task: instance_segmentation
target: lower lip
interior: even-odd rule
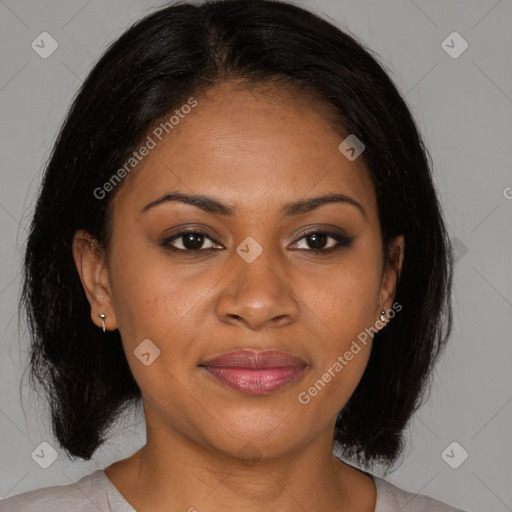
[[[304,371],[306,367],[286,367],[253,369],[243,368],[203,366],[203,368],[220,382],[245,394],[267,394],[278,390],[297,379]]]

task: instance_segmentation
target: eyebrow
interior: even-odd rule
[[[236,208],[226,204],[212,197],[201,195],[192,195],[179,192],[170,192],[151,202],[142,208],[141,214],[146,212],[162,204],[170,202],[179,202],[195,206],[208,213],[230,216],[234,215]],[[330,193],[323,195],[314,197],[289,203],[283,206],[281,210],[281,214],[286,217],[295,216],[309,212],[323,205],[333,203],[342,203],[351,205],[357,208],[366,219],[366,212],[362,205],[354,199],[344,194]]]

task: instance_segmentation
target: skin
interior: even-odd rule
[[[249,88],[230,82],[214,86],[196,97],[198,104],[150,153],[125,180],[112,203],[112,236],[108,251],[103,251],[85,231],[76,232],[72,252],[90,305],[92,321],[101,328],[100,312],[105,314],[107,330],[119,329],[131,371],[142,391],[148,443],[128,458],[113,464],[104,470],[110,480],[137,511],[192,510],[204,511],[319,510],[374,511],[376,491],[371,477],[331,456],[335,420],[362,377],[371,351],[371,340],[306,406],[298,401],[298,393],[308,390],[366,328],[375,325],[382,309],[391,309],[404,251],[403,236],[391,241],[392,265],[384,269],[375,191],[361,157],[351,162],[337,149],[343,138],[328,121],[327,107],[307,96],[291,90],[260,86]],[[244,348],[283,350],[307,359],[309,365],[299,379],[272,394],[249,396],[221,384],[197,366],[203,360],[216,354]],[[232,216],[208,213],[192,205],[167,201],[141,214],[143,207],[170,191],[208,195],[237,209]],[[332,203],[293,217],[282,216],[281,209],[287,203],[329,193],[345,194],[360,203],[365,213],[349,203]],[[200,228],[208,233],[200,253],[174,252],[160,242],[185,227]],[[314,243],[303,232],[312,229],[333,231],[354,238],[353,243],[328,255],[313,254]],[[134,349],[148,338],[162,351],[148,367],[134,355]],[[235,249],[250,235],[264,250],[251,264],[238,255]],[[335,246],[338,242],[330,237],[318,248]],[[183,237],[171,243],[183,250]]]

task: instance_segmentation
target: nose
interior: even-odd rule
[[[242,325],[252,330],[260,330],[272,327],[283,327],[297,321],[300,311],[298,298],[294,294],[292,284],[284,262],[268,250],[264,250],[253,262],[249,263],[237,255],[234,255],[234,267],[223,282],[223,287],[217,302],[217,314],[220,321],[227,324]]]

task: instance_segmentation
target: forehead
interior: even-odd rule
[[[154,146],[126,180],[115,201],[134,208],[140,208],[164,193],[172,190],[216,196],[235,206],[237,211],[261,209],[262,205],[279,207],[283,203],[323,192],[340,193],[354,196],[369,212],[376,209],[373,185],[361,157],[351,162],[337,148],[346,135],[334,128],[332,109],[313,96],[289,88],[251,87],[230,83],[223,83],[210,88],[194,97],[198,105],[173,120],[178,122],[160,140],[150,131]]]

